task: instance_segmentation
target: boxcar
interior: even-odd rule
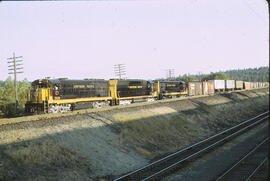
[[[235,89],[235,80],[225,80],[225,87],[227,90],[231,90]]]
[[[214,82],[205,81],[202,83],[203,87],[203,95],[209,95],[214,94]]]
[[[256,82],[256,88],[260,88],[260,82]]]
[[[188,85],[189,95],[191,96],[198,95],[202,95],[203,91],[202,93],[202,82],[189,82]]]
[[[260,88],[260,83],[258,82],[256,82],[256,88]]]
[[[240,90],[244,88],[243,82],[244,83],[243,81],[237,81],[239,80],[235,81],[235,89]]]
[[[244,89],[251,89],[251,82],[244,82]]]
[[[250,84],[250,89],[253,89],[253,82],[249,82]]]
[[[214,82],[214,89],[218,91],[223,90],[225,90],[225,80],[210,80],[210,82]]]

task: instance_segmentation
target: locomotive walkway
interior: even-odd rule
[[[164,176],[170,173],[184,164],[199,156],[208,152],[216,148],[249,130],[257,125],[266,121],[269,117],[269,111],[263,113],[241,123],[235,126],[194,144],[176,152],[154,162],[134,171],[115,179],[114,181],[127,180],[150,180],[159,179]]]

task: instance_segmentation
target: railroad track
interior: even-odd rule
[[[8,118],[0,118],[0,127],[1,125],[14,124],[24,122],[35,121],[43,119],[57,118],[64,117],[73,116],[79,114],[91,113],[96,112],[104,111],[117,110],[125,108],[138,107],[148,105],[152,105],[162,103],[177,102],[175,101],[187,100],[197,98],[210,96],[208,95],[198,95],[200,96],[187,97],[183,97],[172,99],[168,99],[160,100],[149,102],[143,102],[125,105],[115,106],[98,108],[94,109],[93,108],[87,109],[85,109],[75,110],[71,112],[61,113],[55,113],[41,114],[33,115],[29,114],[16,117]],[[247,90],[243,90],[241,91],[245,91]]]
[[[164,176],[178,168],[185,163],[215,148],[221,145],[235,137],[243,133],[259,124],[263,122],[269,118],[269,111],[263,113],[241,123],[235,126],[203,140],[185,148],[176,152],[156,161],[136,170],[117,178],[113,181],[131,180],[144,180],[142,181],[159,179]]]
[[[256,146],[250,151],[245,155],[237,162],[230,167],[222,174],[215,180],[217,181],[230,180],[250,180],[257,172],[260,168],[266,162],[268,158],[267,153],[268,155],[269,137],[266,137],[261,143]]]

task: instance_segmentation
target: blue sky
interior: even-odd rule
[[[269,25],[267,3],[263,0],[181,0],[153,1],[155,0],[123,1],[90,1],[78,2],[72,1],[62,2],[0,2],[0,81],[8,77],[7,59],[14,52],[19,56],[23,56],[25,73],[19,75],[19,79],[25,78],[32,80],[47,77],[65,77],[78,79],[87,78],[114,78],[113,65],[120,63],[126,64],[127,78],[135,78],[154,79],[166,76],[166,69],[174,69],[174,75],[189,73],[208,73],[223,70],[264,66],[269,65],[268,48],[269,43],[268,30]]]

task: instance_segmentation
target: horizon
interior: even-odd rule
[[[106,79],[115,78],[113,66],[123,62],[126,66],[127,78],[149,79],[156,79],[166,77],[166,69],[174,69],[174,76],[189,74],[204,74],[235,69],[244,69],[269,66],[269,22],[266,1],[261,1],[252,2],[247,0],[241,1],[230,0],[217,2],[212,0],[206,2],[185,0],[181,2],[174,0],[165,1],[122,1],[54,2],[0,2],[0,40],[0,50],[0,79],[6,80],[8,76],[8,67],[6,59],[12,56],[14,51],[18,57],[23,55],[24,73],[18,75],[18,80],[22,80],[24,76],[31,81],[47,77],[66,77],[74,79],[95,78],[102,78]]]

